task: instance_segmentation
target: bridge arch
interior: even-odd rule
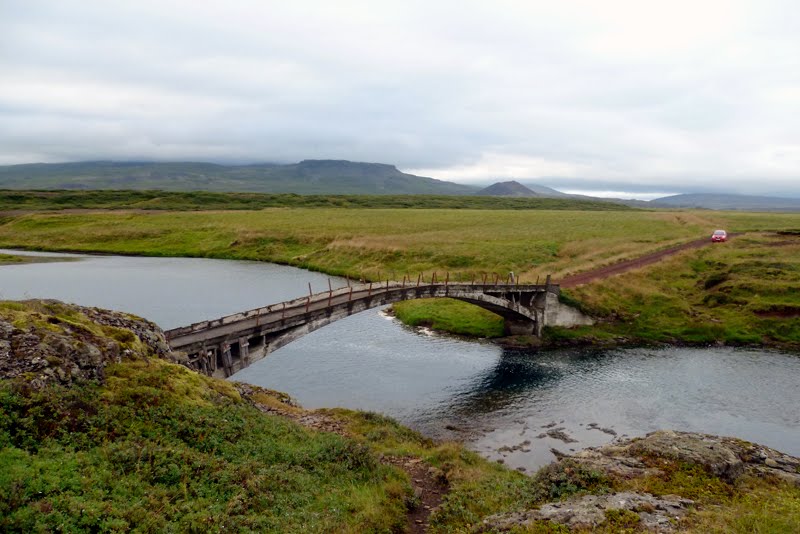
[[[519,285],[507,284],[485,285],[461,284],[430,284],[415,286],[388,283],[381,286],[363,286],[344,288],[244,312],[167,331],[166,336],[173,349],[187,353],[187,366],[209,375],[227,377],[261,359],[271,352],[307,334],[334,322],[358,313],[397,302],[422,298],[452,298],[476,305],[504,317],[507,335],[540,335],[544,324],[547,302],[558,294],[559,288],[554,285]]]

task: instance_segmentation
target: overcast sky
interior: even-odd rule
[[[797,0],[463,1],[332,1],[0,0],[0,164],[108,159],[186,160],[228,162],[286,162],[324,158],[391,163],[408,172],[465,183],[514,179],[546,184],[563,190],[668,193],[714,189],[753,194],[800,196],[800,4]]]

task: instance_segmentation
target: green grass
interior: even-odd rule
[[[210,192],[206,191],[174,192],[151,190],[28,191],[0,190],[0,210],[128,209],[147,210],[255,210],[278,207],[298,208],[303,207],[361,208],[374,209],[378,208],[451,209],[573,210],[625,211],[634,209],[621,204],[608,202],[565,199],[437,195],[318,195]]]
[[[262,413],[258,406],[243,398],[233,383],[207,377],[154,357],[131,331],[97,324],[69,305],[34,302],[0,302],[0,318],[24,330],[71,333],[102,347],[109,343],[126,343],[139,349],[128,359],[107,366],[103,383],[92,381],[33,390],[24,377],[0,381],[0,530],[4,532],[95,531],[136,531],[399,532],[405,526],[407,506],[414,501],[407,473],[380,461],[388,456],[418,459],[449,486],[441,505],[430,518],[431,533],[470,532],[489,515],[530,509],[542,503],[578,495],[627,490],[647,491],[659,495],[676,494],[697,500],[697,508],[681,526],[687,532],[796,532],[800,521],[800,489],[772,479],[743,478],[734,483],[726,482],[695,466],[652,456],[643,460],[664,473],[635,479],[615,479],[569,460],[547,466],[531,477],[485,460],[456,443],[436,443],[382,415],[339,409],[319,410],[322,415],[337,420],[348,437],[307,429],[280,415]],[[304,415],[304,410],[285,404],[285,395],[259,389],[252,399],[277,414]],[[611,512],[598,532],[617,532],[637,525],[631,514]],[[526,532],[567,532],[554,524],[533,524]]]
[[[768,225],[774,229],[794,228],[796,217],[777,214],[753,219],[746,214],[721,214],[706,212],[616,212],[538,210],[532,211],[511,210],[271,208],[258,211],[188,212],[126,212],[8,215],[0,221],[0,245],[52,250],[76,250],[164,256],[190,256],[271,261],[353,276],[401,279],[404,274],[451,272],[451,278],[467,280],[496,272],[504,277],[511,269],[529,283],[552,273],[556,278],[704,236],[709,228],[722,227],[740,231]]]
[[[547,336],[553,342],[596,342],[600,343],[663,342],[755,344],[763,343],[796,348],[800,343],[800,326],[795,311],[800,305],[800,282],[797,275],[797,246],[791,244],[800,225],[796,214],[689,211],[599,211],[545,210],[270,208],[257,211],[40,213],[7,215],[0,220],[0,246],[63,251],[85,251],[162,256],[188,256],[269,261],[370,280],[402,279],[424,273],[425,279],[448,272],[451,280],[465,281],[514,271],[522,282],[535,282],[552,273],[554,280],[708,235],[712,228],[725,228],[732,232],[751,232],[722,245],[683,253],[662,263],[565,293],[564,297],[604,320],[597,328],[572,330],[548,329]],[[488,337],[498,335],[498,319],[460,304],[415,302],[398,307],[400,319],[464,334]]]
[[[364,444],[332,434],[311,431],[285,418],[265,414],[242,398],[232,383],[207,377],[153,356],[152,350],[129,329],[99,324],[75,307],[51,301],[0,302],[0,320],[16,329],[15,340],[22,337],[20,330],[46,342],[54,339],[63,347],[91,344],[105,353],[104,382],[83,380],[68,386],[54,385],[33,389],[28,374],[0,381],[0,532],[96,531],[188,531],[378,532],[396,530],[406,522],[406,500],[412,492],[405,473],[383,463]],[[122,352],[127,354],[121,362],[113,363]]]
[[[451,299],[420,299],[396,303],[393,307],[395,314],[403,323],[413,326],[426,326],[436,330],[473,337],[491,338],[503,336],[504,330],[503,319],[497,315],[474,305]]]
[[[645,457],[644,461],[647,465],[658,468],[663,474],[625,480],[614,480],[613,484],[616,490],[646,492],[656,495],[677,495],[694,500],[699,504],[695,513],[689,516],[681,531],[696,533],[795,533],[800,525],[800,488],[776,479],[744,476],[733,482],[723,480],[711,474],[699,465],[688,464],[665,458]]]
[[[497,463],[490,463],[456,443],[436,444],[386,417],[372,413],[336,409],[323,411],[346,424],[348,432],[357,439],[362,440],[376,453],[384,455],[418,457],[434,468],[449,485],[449,490],[440,506],[431,517],[431,533],[468,532],[488,515],[525,509],[550,500],[556,500],[579,494],[608,491],[610,482],[605,476],[570,461],[550,465],[531,477],[512,471]]]
[[[656,265],[615,277],[606,282],[591,284],[569,291],[569,296],[606,321],[591,329],[594,335],[660,342],[751,344],[764,344],[800,349],[800,239],[789,239],[771,234],[748,234],[723,245],[685,252]],[[564,332],[555,331],[552,335],[557,336]]]
[[[107,530],[177,531],[242,530],[298,532],[377,531],[395,529],[405,521],[404,499],[409,490],[402,473],[380,464],[374,454],[359,444],[331,434],[312,432],[279,417],[267,416],[240,400],[232,388],[212,387],[211,381],[179,366],[153,360],[109,367],[107,385],[89,383],[67,389],[56,386],[39,393],[22,393],[7,383],[0,385],[0,489],[0,530],[9,532]]]

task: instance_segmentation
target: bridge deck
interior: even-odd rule
[[[202,372],[221,377],[228,376],[262,358],[270,352],[316,329],[353,314],[376,307],[404,300],[433,297],[450,297],[474,303],[505,317],[507,332],[538,335],[542,325],[547,293],[558,293],[558,285],[510,284],[459,284],[443,283],[414,285],[409,283],[387,282],[379,285],[373,284],[351,286],[315,294],[166,331],[166,338],[173,349],[185,352],[189,358],[187,365]]]
[[[435,296],[442,288],[455,293],[462,291],[494,293],[501,292],[518,292],[525,293],[546,291],[552,285],[520,284],[473,284],[443,283],[414,285],[409,283],[388,282],[379,284],[361,284],[323,292],[263,307],[233,314],[212,320],[203,321],[165,331],[165,336],[173,348],[179,348],[201,340],[234,334],[249,327],[264,327],[276,323],[284,323],[293,318],[304,316],[309,312],[324,310],[333,306],[370,297],[377,297],[392,291],[409,290]]]

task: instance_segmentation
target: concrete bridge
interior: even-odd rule
[[[558,302],[559,286],[551,283],[548,276],[547,283],[540,285],[505,283],[411,283],[387,282],[356,285],[316,294],[170,330],[165,332],[168,342],[174,350],[186,353],[189,367],[210,376],[227,377],[261,359],[271,352],[302,336],[338,320],[362,311],[409,299],[447,297],[471,303],[504,317],[506,334],[511,335],[541,335],[542,328],[547,325],[585,324],[585,319],[573,317],[576,312]]]

